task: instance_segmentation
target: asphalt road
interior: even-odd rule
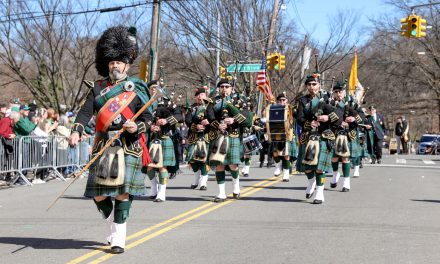
[[[22,186],[0,190],[0,263],[132,263],[189,263],[193,264],[220,263],[385,263],[439,263],[438,238],[440,234],[440,191],[440,156],[393,156],[384,157],[382,165],[366,165],[361,171],[361,177],[352,179],[351,191],[347,193],[340,192],[341,184],[335,190],[325,189],[325,204],[313,205],[310,200],[305,200],[306,176],[299,174],[291,177],[291,182],[280,182],[280,178],[273,176],[273,168],[257,168],[257,163],[252,164],[250,177],[241,179],[242,197],[239,201],[232,200],[219,204],[209,202],[218,193],[215,181],[208,181],[208,191],[193,190],[189,188],[193,178],[188,169],[169,182],[166,203],[155,203],[143,197],[134,201],[128,224],[126,253],[119,255],[106,254],[105,225],[92,201],[82,197],[86,179],[78,179],[50,211],[46,211],[47,206],[63,190],[67,183],[55,180],[31,187]],[[228,175],[227,191],[232,193],[232,185]]]

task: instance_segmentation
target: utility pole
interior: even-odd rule
[[[220,24],[220,13],[218,7],[217,10],[217,32],[216,51],[216,84],[217,84],[220,78]]]
[[[272,14],[270,26],[269,31],[268,41],[267,43],[266,50],[269,49],[271,49],[275,38],[275,33],[277,25],[277,20],[280,7],[280,1],[278,0],[274,0],[274,6]]]
[[[150,80],[154,80],[156,78],[158,53],[158,47],[159,37],[160,29],[159,31],[160,19],[160,11],[161,5],[160,0],[154,0],[153,2],[152,17],[150,37],[151,41],[150,42],[150,65],[149,76]]]
[[[269,31],[268,41],[266,46],[265,55],[263,56],[267,56],[267,50],[272,49],[272,47],[275,37],[276,28],[278,15],[280,7],[280,1],[278,0],[274,0],[274,2],[271,20]],[[261,91],[259,93],[258,99],[257,116],[260,116],[262,108],[263,108],[263,95]]]

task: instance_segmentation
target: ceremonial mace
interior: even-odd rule
[[[104,146],[79,172],[75,173],[73,173],[74,177],[73,179],[67,186],[51,203],[45,211],[49,211],[53,206],[64,194],[69,187],[93,164],[104,152],[125,130],[124,126],[109,140],[107,142]],[[131,119],[131,122],[135,120],[149,107],[161,97],[163,96],[163,90],[162,90],[160,86],[156,87],[156,92],[153,96]]]

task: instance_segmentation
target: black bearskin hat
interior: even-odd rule
[[[109,28],[105,31],[97,42],[95,62],[97,71],[101,76],[106,77],[109,75],[108,63],[112,61],[120,61],[131,65],[138,55],[138,46],[136,38],[136,28],[132,27],[117,26]]]

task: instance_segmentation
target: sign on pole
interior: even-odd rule
[[[261,64],[232,64],[227,66],[227,72],[235,72],[236,70],[237,65],[238,67],[238,72],[259,72],[261,69]]]

